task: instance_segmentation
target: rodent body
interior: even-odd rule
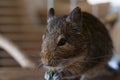
[[[68,78],[72,76],[85,75],[83,76],[89,77],[94,75],[103,69],[112,55],[112,48],[113,48],[111,39],[105,27],[97,18],[90,14],[86,12],[81,12],[80,8],[78,7],[76,7],[70,14],[65,16],[59,17],[58,18],[54,17],[54,9],[51,8],[49,12],[48,19],[48,23],[46,31],[43,38],[41,54],[41,59],[44,65],[50,68],[59,72],[60,70],[60,74],[62,75],[62,78]]]

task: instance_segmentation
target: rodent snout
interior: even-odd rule
[[[47,59],[43,58],[41,58],[41,60],[44,66],[50,66],[49,61]]]
[[[55,58],[46,56],[43,55],[41,58],[42,63],[44,66],[48,66],[53,67],[57,66],[58,63],[56,62],[58,61],[53,59]]]
[[[56,55],[55,57],[55,52],[50,50],[47,48],[43,48],[41,51],[41,60],[43,65],[46,66],[54,67],[57,66],[58,62],[57,64],[58,60]]]
[[[48,52],[47,53],[44,49],[44,51],[41,51],[41,56],[40,54],[41,60],[44,66],[48,66],[49,65],[49,61]]]
[[[41,56],[41,60],[44,66],[51,66],[52,64],[50,59],[48,58],[51,57],[46,54],[42,54]]]
[[[45,66],[49,66],[49,63],[44,61],[42,61],[43,65]]]
[[[52,62],[48,60],[42,59],[42,62],[44,66],[53,66]]]

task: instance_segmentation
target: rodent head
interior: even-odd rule
[[[80,7],[79,9],[78,7],[76,8],[71,12],[70,13],[68,16],[64,16],[56,18],[54,15],[54,13],[55,13],[53,8],[52,7],[49,11],[48,18],[48,23],[46,31],[44,35],[43,36],[42,48],[41,53],[41,59],[44,65],[54,67],[62,67],[66,65],[67,65],[67,63],[71,62],[72,59],[76,57],[74,56],[78,56],[81,50],[87,46],[85,46],[86,42],[85,44],[86,39],[84,34],[82,34],[82,19]],[[84,43],[81,42],[84,41]]]

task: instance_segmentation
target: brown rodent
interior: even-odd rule
[[[59,17],[55,17],[54,15],[55,13],[53,8],[52,7],[49,11],[48,18],[48,23],[46,31],[43,37],[42,47],[41,54],[41,58],[43,65],[50,69],[57,71],[58,72],[54,75],[53,80],[62,80],[66,78],[69,80],[70,77],[77,76],[81,76],[90,77],[94,76],[102,70],[105,66],[112,55],[112,48],[113,48],[111,39],[105,27],[97,18],[90,14],[86,12],[82,12],[80,8],[78,7],[76,7],[70,14],[63,16]]]

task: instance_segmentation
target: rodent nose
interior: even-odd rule
[[[49,64],[48,63],[44,63],[44,66],[49,66]]]
[[[46,62],[42,64],[45,66],[51,66],[50,63]]]
[[[42,60],[43,65],[45,66],[49,66],[49,64],[48,60]]]

